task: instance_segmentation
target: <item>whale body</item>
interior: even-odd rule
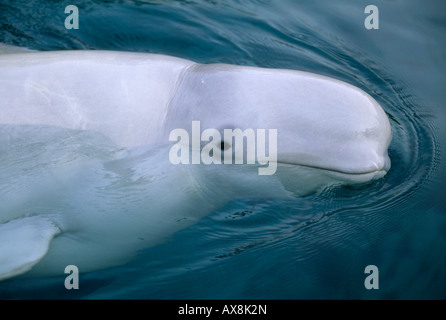
[[[140,250],[161,242],[177,231],[191,225],[235,198],[291,198],[310,193],[330,185],[355,184],[382,178],[391,167],[387,151],[391,138],[390,124],[385,112],[371,96],[358,88],[339,80],[296,70],[271,69],[223,64],[198,64],[188,60],[156,54],[100,51],[61,51],[5,54],[0,56],[0,280],[20,276],[64,275],[65,265],[75,265],[84,272],[121,264],[129,260]],[[169,160],[169,134],[176,128],[191,129],[192,121],[200,121],[203,128],[227,129],[270,128],[277,130],[277,172],[270,176],[257,175],[257,165],[174,165]],[[232,141],[214,141],[219,145],[232,145]]]

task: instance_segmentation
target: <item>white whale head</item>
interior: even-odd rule
[[[201,129],[214,128],[220,132],[222,140],[214,142],[233,153],[230,148],[236,143],[235,139],[224,140],[224,130],[238,128],[242,130],[253,129],[277,130],[277,176],[295,194],[304,194],[335,181],[339,183],[361,183],[384,176],[391,166],[387,151],[392,135],[389,121],[384,111],[372,97],[358,88],[341,81],[309,73],[289,70],[278,70],[222,65],[197,65],[189,68],[184,76],[170,105],[164,125],[165,134],[174,128],[184,128],[191,129],[191,121],[200,121]],[[247,152],[245,148],[243,155],[246,162]]]

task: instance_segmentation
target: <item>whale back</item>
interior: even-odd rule
[[[130,147],[155,143],[165,116],[167,107],[175,91],[180,74],[194,62],[177,58],[151,54],[117,52],[87,51],[63,51],[59,52],[44,52],[0,55],[0,124],[14,124],[51,125],[72,129],[91,130],[101,132],[121,146]]]

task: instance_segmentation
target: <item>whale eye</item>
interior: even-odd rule
[[[225,142],[225,141],[222,140],[220,144],[220,147],[222,151],[228,150],[230,148],[230,144]]]

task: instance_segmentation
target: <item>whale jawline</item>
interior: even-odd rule
[[[278,161],[277,164],[280,165],[290,166],[301,167],[309,168],[323,171],[328,172],[345,175],[352,176],[357,176],[357,177],[369,175],[374,174],[386,174],[389,170],[385,168],[384,167],[371,170],[367,170],[360,172],[350,172],[339,169],[336,169],[319,166],[315,166],[304,164],[290,162],[284,161]]]

